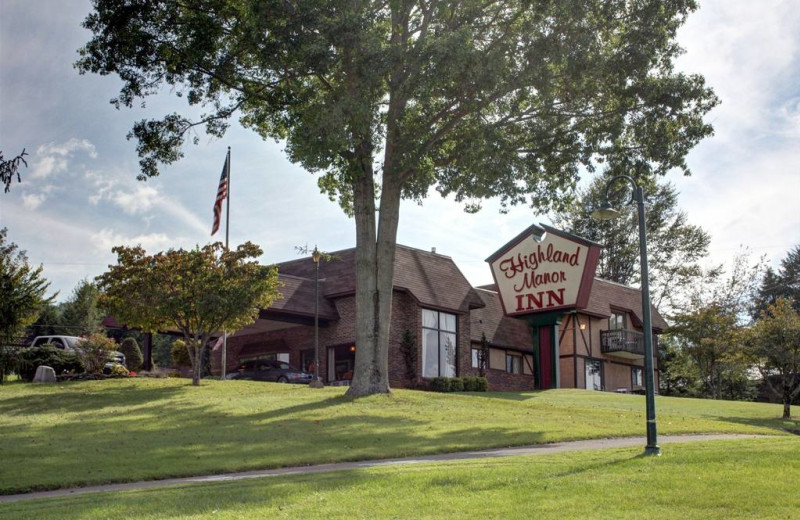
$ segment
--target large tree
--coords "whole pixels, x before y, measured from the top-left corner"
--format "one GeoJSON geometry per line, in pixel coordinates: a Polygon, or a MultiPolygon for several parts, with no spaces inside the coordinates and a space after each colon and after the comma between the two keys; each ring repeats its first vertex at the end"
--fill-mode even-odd
{"type": "Polygon", "coordinates": [[[775,303],[769,305],[746,335],[747,350],[770,390],[781,399],[783,406],[783,419],[791,419],[790,407],[792,400],[800,394],[800,313],[793,308],[791,300],[779,297],[775,303]]]}
{"type": "Polygon", "coordinates": [[[701,119],[718,101],[700,76],[675,73],[672,60],[680,53],[674,34],[697,4],[692,0],[486,1],[393,0],[388,2],[316,0],[94,0],[94,10],[83,23],[95,36],[80,50],[79,71],[118,75],[124,82],[116,106],[130,106],[138,99],[159,92],[163,86],[206,111],[196,120],[174,112],[160,120],[138,121],[130,135],[138,139],[142,179],[158,174],[159,164],[180,160],[184,143],[198,126],[213,136],[223,136],[232,117],[264,138],[285,139],[288,159],[320,174],[319,187],[354,217],[356,228],[356,341],[359,345],[350,395],[388,392],[388,349],[396,236],[401,198],[423,199],[432,188],[477,210],[483,198],[498,197],[503,205],[528,202],[539,212],[561,206],[578,181],[582,168],[592,171],[600,161],[610,170],[645,177],[675,168],[688,173],[684,155],[713,129],[701,119]]]}
{"type": "MultiPolygon", "coordinates": [[[[648,200],[646,222],[650,283],[653,304],[663,313],[670,313],[691,290],[694,285],[701,282],[704,274],[700,262],[707,257],[711,237],[701,227],[689,223],[686,213],[678,208],[678,192],[671,183],[641,180],[648,200]]],[[[609,192],[616,207],[623,212],[621,217],[613,220],[599,221],[590,216],[590,210],[605,201],[608,176],[599,176],[586,189],[579,191],[577,199],[564,210],[554,214],[554,220],[557,225],[578,235],[599,242],[605,246],[599,260],[597,275],[602,278],[626,285],[635,285],[640,283],[640,265],[638,224],[635,206],[630,204],[630,189],[626,183],[619,191],[613,186],[609,192]]]]}
{"type": "Polygon", "coordinates": [[[188,347],[193,370],[192,383],[199,386],[202,366],[202,352],[212,335],[228,330],[235,330],[256,321],[260,308],[267,308],[278,295],[277,267],[260,266],[255,259],[263,253],[259,247],[248,242],[229,252],[219,242],[190,250],[173,249],[150,256],[140,247],[116,247],[112,250],[117,254],[117,263],[98,278],[102,303],[119,322],[150,332],[177,330],[181,332],[188,347]]]}
{"type": "Polygon", "coordinates": [[[3,382],[8,363],[12,355],[9,345],[13,342],[14,336],[35,320],[40,312],[55,296],[46,297],[46,293],[50,284],[42,275],[42,267],[31,266],[24,251],[20,251],[15,243],[7,241],[7,229],[3,227],[0,231],[0,383],[3,382]]]}

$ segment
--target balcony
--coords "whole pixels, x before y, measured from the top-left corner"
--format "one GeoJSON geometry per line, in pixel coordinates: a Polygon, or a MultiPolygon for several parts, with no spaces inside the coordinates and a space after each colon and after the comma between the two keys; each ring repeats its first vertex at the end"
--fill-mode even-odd
{"type": "Polygon", "coordinates": [[[637,331],[621,329],[611,330],[601,331],[600,335],[601,341],[601,353],[606,354],[633,359],[640,359],[644,358],[644,349],[643,334],[637,331]]]}

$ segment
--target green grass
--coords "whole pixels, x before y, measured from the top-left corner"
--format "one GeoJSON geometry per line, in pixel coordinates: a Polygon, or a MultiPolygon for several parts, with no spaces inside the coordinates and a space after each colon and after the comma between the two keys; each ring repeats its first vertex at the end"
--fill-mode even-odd
{"type": "MultiPolygon", "coordinates": [[[[33,490],[340,461],[392,457],[591,438],[644,435],[644,397],[572,390],[524,393],[470,394],[457,395],[395,390],[394,394],[353,400],[344,396],[344,388],[310,389],[306,387],[238,381],[204,381],[200,388],[190,386],[186,380],[131,379],[40,385],[18,383],[0,386],[0,494],[33,490]]],[[[781,434],[784,428],[800,429],[797,421],[781,421],[779,405],[663,398],[657,398],[661,434],[712,432],[781,434]]]]}
{"type": "Polygon", "coordinates": [[[709,442],[666,446],[662,457],[642,457],[640,449],[622,449],[392,467],[209,484],[196,484],[157,489],[85,495],[0,505],[0,517],[19,519],[55,518],[198,519],[302,518],[307,519],[411,518],[416,519],[466,518],[537,519],[601,518],[618,519],[709,519],[766,518],[787,519],[800,517],[800,493],[796,492],[800,476],[800,437],[777,437],[766,439],[709,442]]]}

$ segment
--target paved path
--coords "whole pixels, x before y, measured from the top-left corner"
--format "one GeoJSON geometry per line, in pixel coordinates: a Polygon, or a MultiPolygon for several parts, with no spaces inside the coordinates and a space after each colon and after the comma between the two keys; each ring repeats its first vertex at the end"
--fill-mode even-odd
{"type": "MultiPolygon", "coordinates": [[[[335,463],[310,466],[291,467],[267,470],[259,470],[204,476],[145,481],[103,485],[10,495],[0,495],[0,503],[16,502],[23,500],[68,496],[89,493],[157,488],[167,486],[185,484],[233,481],[246,479],[303,474],[307,474],[395,465],[405,465],[421,463],[527,455],[539,455],[575,451],[625,447],[643,446],[647,443],[643,437],[626,437],[620,438],[576,441],[476,451],[447,453],[404,458],[335,463]]],[[[666,435],[658,437],[660,445],[701,441],[766,437],[762,435],[721,434],[709,435],[666,435]]]]}

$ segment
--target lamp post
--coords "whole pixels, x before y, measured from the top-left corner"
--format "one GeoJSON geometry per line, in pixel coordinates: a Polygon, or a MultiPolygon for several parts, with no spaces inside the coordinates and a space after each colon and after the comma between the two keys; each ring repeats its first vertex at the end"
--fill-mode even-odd
{"type": "Polygon", "coordinates": [[[609,220],[619,217],[621,213],[612,207],[608,199],[609,191],[612,185],[618,180],[625,179],[632,185],[632,197],[630,202],[635,202],[637,207],[640,250],[642,306],[645,357],[644,364],[646,396],[646,422],[647,444],[645,448],[645,455],[660,455],[660,448],[657,442],[657,432],[655,402],[653,355],[651,315],[649,285],[645,220],[644,195],[642,187],[636,184],[635,180],[627,175],[618,175],[609,180],[606,186],[606,200],[596,209],[591,213],[592,217],[601,220],[609,220]]]}
{"type": "Polygon", "coordinates": [[[316,246],[315,247],[311,255],[315,267],[314,290],[314,350],[315,354],[314,363],[314,379],[310,385],[313,388],[321,388],[323,385],[319,376],[319,325],[318,321],[319,311],[318,299],[319,277],[319,266],[322,255],[316,246]]]}

